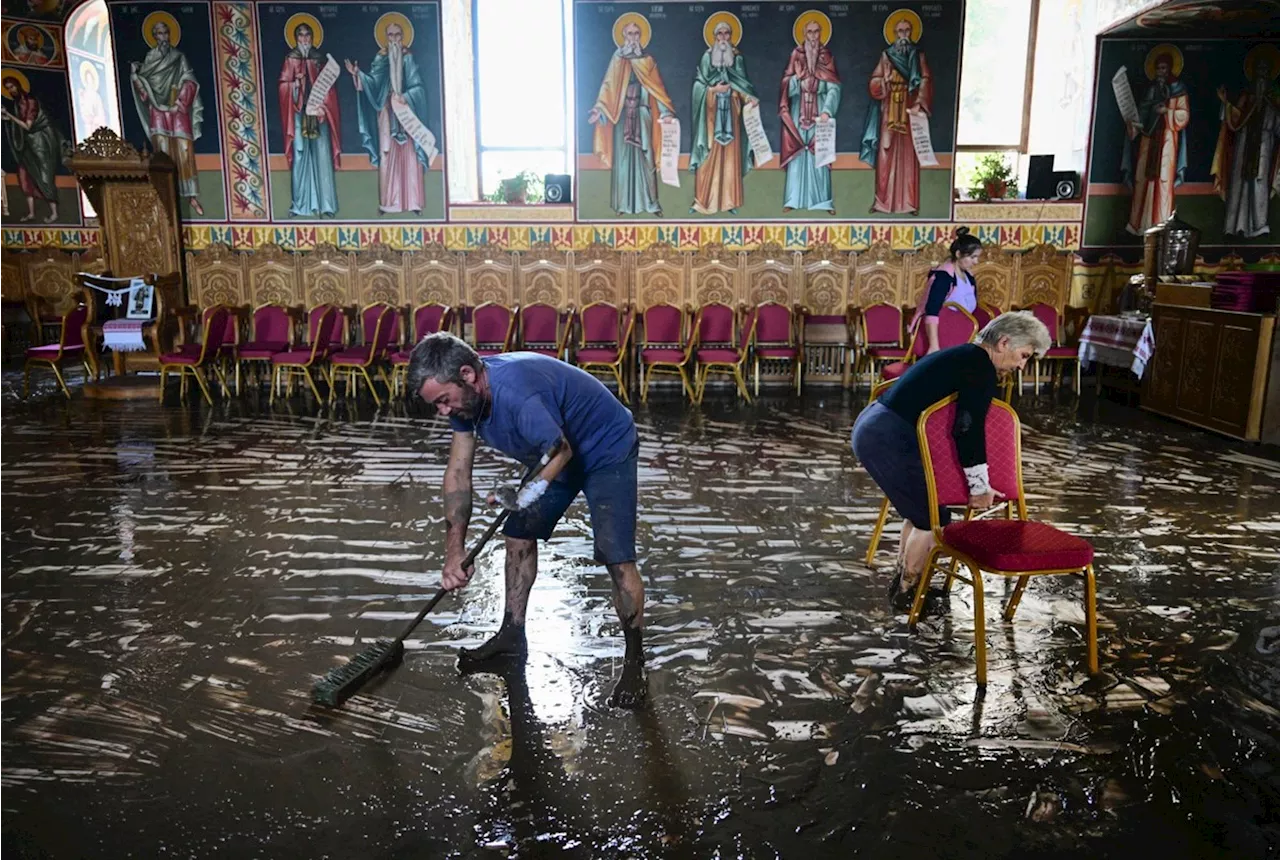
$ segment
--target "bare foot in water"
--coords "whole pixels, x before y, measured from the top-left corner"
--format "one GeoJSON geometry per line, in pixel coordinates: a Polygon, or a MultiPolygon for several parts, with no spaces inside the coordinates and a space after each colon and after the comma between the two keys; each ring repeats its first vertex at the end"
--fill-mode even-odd
{"type": "Polygon", "coordinates": [[[507,616],[498,632],[483,644],[475,648],[461,648],[459,654],[461,661],[480,662],[501,658],[523,658],[527,653],[527,643],[524,626],[515,623],[507,616]]]}
{"type": "Polygon", "coordinates": [[[627,660],[624,664],[621,676],[615,685],[607,703],[612,707],[634,710],[641,709],[644,705],[647,698],[647,682],[644,675],[642,662],[627,660]]]}

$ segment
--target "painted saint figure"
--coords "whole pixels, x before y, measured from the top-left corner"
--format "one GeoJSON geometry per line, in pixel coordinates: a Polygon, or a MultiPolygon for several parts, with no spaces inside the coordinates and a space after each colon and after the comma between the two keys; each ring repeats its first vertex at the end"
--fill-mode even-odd
{"type": "Polygon", "coordinates": [[[340,126],[337,90],[332,85],[314,112],[308,111],[307,106],[317,79],[328,60],[328,55],[317,50],[324,34],[313,17],[298,13],[311,21],[298,22],[290,29],[286,24],[286,37],[293,44],[284,61],[278,81],[278,91],[285,145],[285,156],[291,172],[291,203],[289,214],[293,216],[334,216],[337,211],[335,172],[340,166],[340,126]]]}
{"type": "Polygon", "coordinates": [[[1160,45],[1147,56],[1146,68],[1150,83],[1138,103],[1139,122],[1130,124],[1122,156],[1122,168],[1125,185],[1134,190],[1126,231],[1138,236],[1151,226],[1166,222],[1174,212],[1175,187],[1184,181],[1188,161],[1182,135],[1190,120],[1188,91],[1178,78],[1183,64],[1181,53],[1172,45],[1160,45]],[[1133,141],[1137,144],[1135,155],[1133,141]]]}
{"type": "Polygon", "coordinates": [[[831,33],[831,22],[822,12],[812,11],[803,14],[796,22],[797,47],[792,51],[782,78],[779,111],[782,124],[781,132],[780,163],[786,170],[784,201],[784,212],[799,209],[824,210],[835,215],[830,165],[817,166],[814,148],[815,131],[818,124],[833,122],[839,106],[841,83],[833,57],[827,46],[831,33]]]}
{"type": "Polygon", "coordinates": [[[693,101],[692,136],[690,167],[695,173],[695,191],[692,211],[709,215],[724,211],[734,213],[743,201],[743,177],[755,162],[741,117],[745,105],[758,105],[759,99],[746,73],[744,60],[736,45],[741,36],[741,25],[731,13],[719,13],[707,22],[713,30],[709,48],[702,57],[695,76],[692,94],[693,101]]]}
{"type": "Polygon", "coordinates": [[[100,78],[98,70],[92,62],[85,60],[80,62],[79,69],[80,86],[76,94],[76,111],[83,124],[79,129],[81,139],[86,138],[99,128],[109,125],[105,104],[100,91],[100,78]]]}
{"type": "Polygon", "coordinates": [[[1280,52],[1272,45],[1263,44],[1252,49],[1246,59],[1246,74],[1253,88],[1241,93],[1234,103],[1230,101],[1224,87],[1218,87],[1217,94],[1223,106],[1223,119],[1212,167],[1215,189],[1226,202],[1223,234],[1253,237],[1269,234],[1270,230],[1268,221],[1270,197],[1280,194],[1280,172],[1278,168],[1277,145],[1280,140],[1280,88],[1274,79],[1280,71],[1280,52]]]}
{"type": "Polygon", "coordinates": [[[24,64],[43,66],[50,62],[50,58],[44,51],[45,36],[40,30],[33,26],[24,26],[17,31],[16,42],[12,52],[16,62],[24,64]]]}
{"type": "Polygon", "coordinates": [[[154,12],[143,23],[144,36],[151,47],[143,61],[130,63],[131,92],[138,115],[156,151],[168,154],[177,166],[179,196],[187,199],[196,214],[205,214],[198,199],[199,187],[193,143],[202,135],[203,106],[193,69],[185,54],[177,49],[180,32],[176,20],[166,12],[154,12]]]}
{"type": "Polygon", "coordinates": [[[917,46],[922,27],[920,18],[911,10],[898,10],[886,22],[886,38],[891,37],[889,47],[883,51],[869,81],[869,89],[872,100],[868,108],[860,155],[863,162],[874,167],[876,178],[874,199],[870,212],[918,214],[920,205],[920,165],[912,140],[910,116],[914,112],[929,117],[932,109],[933,83],[925,55],[917,46]]]}
{"type": "Polygon", "coordinates": [[[661,156],[661,124],[674,119],[675,111],[654,58],[646,52],[651,30],[647,19],[636,13],[626,13],[614,24],[614,38],[617,49],[612,56],[588,120],[594,128],[593,152],[611,171],[611,207],[619,214],[662,214],[658,193],[658,167],[661,156]]]}
{"type": "Polygon", "coordinates": [[[18,168],[19,185],[27,201],[27,213],[19,221],[32,221],[35,216],[35,199],[40,198],[48,203],[51,213],[43,220],[48,224],[58,218],[58,199],[55,178],[57,166],[62,156],[63,135],[54,125],[36,97],[31,94],[25,77],[15,70],[6,69],[3,79],[3,97],[11,102],[12,107],[2,109],[7,139],[18,168]]]}
{"type": "Polygon", "coordinates": [[[379,173],[379,208],[382,213],[419,212],[425,207],[424,174],[435,152],[427,152],[405,127],[397,111],[406,112],[425,127],[428,117],[426,89],[416,60],[410,51],[413,35],[412,24],[401,13],[386,13],[375,24],[375,38],[381,46],[367,73],[355,62],[346,59],[345,67],[351,75],[357,94],[357,117],[362,144],[379,173]]]}

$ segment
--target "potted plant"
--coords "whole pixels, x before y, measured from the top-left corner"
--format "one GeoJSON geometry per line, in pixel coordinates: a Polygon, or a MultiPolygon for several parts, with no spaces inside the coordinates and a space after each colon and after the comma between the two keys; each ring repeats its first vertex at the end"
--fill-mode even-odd
{"type": "Polygon", "coordinates": [[[971,198],[985,202],[993,200],[1004,199],[1011,185],[1016,188],[1018,179],[1012,165],[1003,153],[989,153],[980,159],[974,172],[969,194],[971,198]]]}
{"type": "Polygon", "coordinates": [[[538,203],[543,202],[544,196],[543,179],[533,172],[526,170],[512,177],[501,179],[499,186],[487,198],[490,202],[512,204],[538,203]]]}

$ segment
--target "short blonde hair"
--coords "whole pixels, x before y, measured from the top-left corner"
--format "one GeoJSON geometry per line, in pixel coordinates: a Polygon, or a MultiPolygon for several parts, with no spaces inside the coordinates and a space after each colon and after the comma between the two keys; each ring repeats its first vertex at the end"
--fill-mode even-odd
{"type": "Polygon", "coordinates": [[[1008,338],[1010,347],[1015,349],[1030,346],[1037,355],[1044,355],[1051,345],[1050,333],[1044,324],[1030,311],[1016,311],[999,315],[985,326],[977,335],[977,343],[995,347],[1001,339],[1008,338]]]}

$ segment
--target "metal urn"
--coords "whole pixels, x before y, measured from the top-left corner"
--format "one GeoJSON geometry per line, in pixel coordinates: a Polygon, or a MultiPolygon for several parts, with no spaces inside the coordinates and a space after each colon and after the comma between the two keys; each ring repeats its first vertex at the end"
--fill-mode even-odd
{"type": "Polygon", "coordinates": [[[1200,230],[1180,219],[1175,211],[1165,223],[1149,228],[1144,236],[1144,273],[1151,282],[1162,277],[1177,276],[1189,276],[1193,274],[1200,235],[1200,230]]]}

